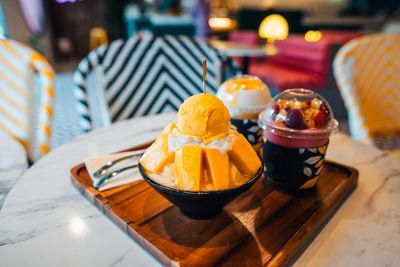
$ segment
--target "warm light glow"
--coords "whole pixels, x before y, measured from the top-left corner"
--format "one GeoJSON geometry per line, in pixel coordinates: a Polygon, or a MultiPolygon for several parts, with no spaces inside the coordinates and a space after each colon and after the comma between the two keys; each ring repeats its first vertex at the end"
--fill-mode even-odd
{"type": "Polygon", "coordinates": [[[216,30],[227,29],[233,28],[235,26],[235,22],[232,19],[224,17],[214,17],[209,19],[209,25],[212,29],[216,30]]]}
{"type": "Polygon", "coordinates": [[[314,31],[310,30],[306,32],[305,36],[305,40],[308,42],[315,42],[319,41],[322,37],[322,33],[319,31],[314,31]]]}
{"type": "Polygon", "coordinates": [[[273,14],[268,16],[261,22],[259,29],[259,33],[258,31],[260,37],[269,39],[274,40],[283,40],[287,38],[289,30],[289,26],[286,20],[283,16],[277,14],[273,14]]]}

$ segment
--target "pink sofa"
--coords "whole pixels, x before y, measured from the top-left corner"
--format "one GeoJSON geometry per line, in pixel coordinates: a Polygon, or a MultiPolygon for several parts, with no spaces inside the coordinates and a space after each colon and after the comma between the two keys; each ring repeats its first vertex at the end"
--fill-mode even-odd
{"type": "Polygon", "coordinates": [[[326,87],[330,61],[331,63],[329,42],[322,40],[315,42],[306,42],[303,35],[292,35],[282,41],[276,41],[275,44],[278,50],[278,54],[273,56],[268,56],[265,62],[257,63],[252,63],[249,68],[249,73],[258,76],[268,84],[280,90],[284,90],[290,88],[302,88],[321,89],[326,87]]]}
{"type": "MultiPolygon", "coordinates": [[[[290,88],[309,88],[317,90],[323,89],[327,86],[328,80],[331,70],[331,64],[333,53],[333,45],[339,46],[356,37],[360,36],[360,33],[356,32],[330,31],[323,31],[323,37],[317,42],[307,42],[302,34],[291,34],[287,39],[274,42],[279,51],[277,55],[269,56],[262,62],[253,58],[250,62],[249,74],[258,76],[262,79],[269,85],[279,90],[284,90],[290,88]]],[[[250,44],[258,44],[259,38],[256,32],[239,32],[230,34],[230,40],[241,43],[250,44]]]]}

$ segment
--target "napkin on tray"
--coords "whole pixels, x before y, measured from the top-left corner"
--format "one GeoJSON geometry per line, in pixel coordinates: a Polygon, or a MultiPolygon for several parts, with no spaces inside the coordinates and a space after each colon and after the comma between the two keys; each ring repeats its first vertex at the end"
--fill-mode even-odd
{"type": "MultiPolygon", "coordinates": [[[[140,157],[135,157],[127,159],[117,163],[113,166],[106,170],[104,174],[98,178],[93,177],[93,173],[103,166],[108,162],[123,157],[134,154],[143,153],[145,149],[141,150],[137,150],[130,152],[125,152],[113,154],[85,159],[84,162],[87,170],[93,182],[100,179],[105,175],[109,174],[116,170],[129,166],[133,165],[138,163],[140,157]]],[[[135,182],[142,179],[137,167],[120,173],[110,179],[99,186],[98,190],[102,191],[123,185],[135,182]]]]}

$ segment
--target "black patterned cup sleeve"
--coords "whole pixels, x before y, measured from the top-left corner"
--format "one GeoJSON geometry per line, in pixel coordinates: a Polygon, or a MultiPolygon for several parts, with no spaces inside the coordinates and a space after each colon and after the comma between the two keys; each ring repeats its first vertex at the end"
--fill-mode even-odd
{"type": "Polygon", "coordinates": [[[263,159],[265,167],[264,170],[264,175],[269,182],[290,190],[297,190],[313,188],[317,183],[320,176],[323,165],[328,143],[322,146],[313,148],[296,148],[286,147],[272,143],[264,137],[263,140],[263,159]]]}
{"type": "Polygon", "coordinates": [[[249,141],[251,145],[256,146],[257,144],[261,144],[262,140],[262,129],[259,127],[257,119],[236,119],[232,118],[231,121],[231,126],[244,136],[245,136],[248,141],[249,141]]]}

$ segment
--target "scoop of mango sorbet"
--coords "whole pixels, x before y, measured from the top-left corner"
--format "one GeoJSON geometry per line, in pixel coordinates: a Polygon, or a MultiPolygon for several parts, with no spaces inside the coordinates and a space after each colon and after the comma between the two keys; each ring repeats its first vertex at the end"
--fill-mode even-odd
{"type": "Polygon", "coordinates": [[[198,94],[187,98],[181,106],[180,106],[177,118],[178,120],[178,129],[181,134],[194,136],[206,143],[212,142],[214,140],[225,136],[229,129],[230,117],[227,107],[216,96],[209,94],[198,94]]]}

